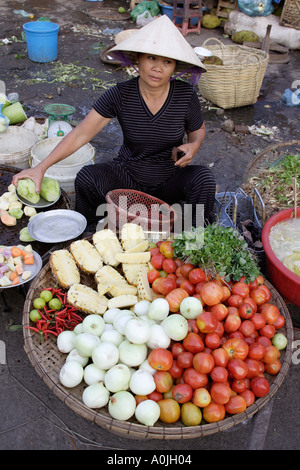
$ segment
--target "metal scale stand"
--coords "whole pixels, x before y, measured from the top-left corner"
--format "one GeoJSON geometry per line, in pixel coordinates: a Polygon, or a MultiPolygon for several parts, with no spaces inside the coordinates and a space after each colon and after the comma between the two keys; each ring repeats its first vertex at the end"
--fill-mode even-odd
{"type": "Polygon", "coordinates": [[[63,137],[69,133],[73,128],[69,120],[69,116],[75,112],[75,108],[72,106],[64,104],[58,104],[55,103],[47,105],[42,109],[49,115],[49,124],[47,134],[49,138],[59,137],[63,137]]]}

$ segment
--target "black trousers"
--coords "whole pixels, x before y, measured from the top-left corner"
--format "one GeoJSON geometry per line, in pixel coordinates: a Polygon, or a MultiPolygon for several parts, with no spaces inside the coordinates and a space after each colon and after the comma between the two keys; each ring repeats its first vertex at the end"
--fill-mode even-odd
{"type": "Polygon", "coordinates": [[[133,189],[150,194],[170,204],[177,203],[181,201],[193,208],[192,225],[196,227],[197,206],[204,205],[204,217],[205,223],[210,223],[213,219],[213,214],[216,186],[213,175],[209,168],[199,165],[189,165],[183,168],[176,167],[172,176],[161,184],[155,187],[149,187],[140,184],[132,179],[129,173],[119,161],[112,161],[102,164],[88,165],[82,168],[78,173],[75,180],[76,202],[75,209],[87,218],[88,225],[94,224],[105,215],[99,211],[99,206],[106,203],[105,197],[108,192],[115,189],[133,189]]]}

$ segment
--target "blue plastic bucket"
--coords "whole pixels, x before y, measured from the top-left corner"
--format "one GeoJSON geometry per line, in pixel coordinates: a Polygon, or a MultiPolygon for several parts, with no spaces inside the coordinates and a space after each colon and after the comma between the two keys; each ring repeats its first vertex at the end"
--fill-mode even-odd
{"type": "MultiPolygon", "coordinates": [[[[159,5],[161,9],[162,14],[164,14],[168,16],[172,21],[173,19],[173,6],[168,5],[164,5],[159,3],[159,5]]],[[[198,23],[198,19],[196,18],[191,18],[191,22],[190,20],[191,25],[196,26],[198,23]]],[[[182,24],[182,18],[178,17],[177,16],[175,23],[178,24],[182,24]]]]}
{"type": "Polygon", "coordinates": [[[57,59],[57,51],[58,35],[59,27],[56,23],[48,22],[32,22],[23,24],[23,29],[26,35],[27,48],[28,54],[29,59],[35,62],[50,62],[57,59]]]}

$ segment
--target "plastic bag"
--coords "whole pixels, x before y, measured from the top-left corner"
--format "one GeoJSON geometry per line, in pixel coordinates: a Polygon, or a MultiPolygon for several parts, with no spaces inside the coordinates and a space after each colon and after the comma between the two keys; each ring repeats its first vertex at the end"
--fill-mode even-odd
{"type": "Polygon", "coordinates": [[[283,94],[281,99],[284,104],[288,106],[295,106],[300,105],[300,89],[297,89],[293,92],[292,90],[288,89],[287,88],[283,94]]]}
{"type": "Polygon", "coordinates": [[[158,4],[157,0],[147,1],[149,0],[144,0],[133,8],[131,12],[131,17],[135,22],[137,21],[137,17],[142,14],[146,11],[148,11],[152,17],[154,17],[160,14],[161,12],[160,8],[158,4]]]}
{"type": "Polygon", "coordinates": [[[143,26],[151,22],[156,18],[152,16],[148,10],[145,10],[144,12],[139,15],[138,16],[136,20],[136,24],[142,26],[143,26]]]}
{"type": "Polygon", "coordinates": [[[272,0],[238,0],[238,6],[241,11],[245,14],[252,17],[261,16],[267,16],[273,13],[274,9],[274,8],[272,4],[272,0]]]}

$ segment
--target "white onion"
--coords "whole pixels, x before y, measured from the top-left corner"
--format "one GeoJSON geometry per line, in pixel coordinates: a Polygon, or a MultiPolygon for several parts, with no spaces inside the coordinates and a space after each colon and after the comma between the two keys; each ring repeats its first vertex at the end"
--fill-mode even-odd
{"type": "MultiPolygon", "coordinates": [[[[133,317],[133,313],[132,312],[130,313],[124,313],[121,315],[117,314],[114,320],[113,327],[122,334],[124,334],[124,330],[127,322],[128,321],[133,317]]],[[[128,310],[125,311],[128,312],[128,310]]]]}
{"type": "Polygon", "coordinates": [[[105,373],[107,372],[102,369],[100,369],[93,363],[89,363],[84,369],[84,374],[83,379],[87,385],[90,385],[95,383],[102,382],[104,381],[105,373]]]}
{"type": "Polygon", "coordinates": [[[135,416],[138,421],[142,424],[146,425],[147,426],[153,426],[160,416],[160,407],[157,402],[154,401],[154,400],[148,399],[139,403],[136,408],[135,412],[135,416]]]}
{"type": "Polygon", "coordinates": [[[76,336],[76,335],[73,331],[67,330],[63,330],[57,337],[57,346],[59,351],[63,353],[69,353],[74,347],[76,336]]]}
{"type": "Polygon", "coordinates": [[[164,298],[156,298],[151,304],[148,311],[148,317],[156,321],[161,321],[165,319],[168,316],[169,312],[169,305],[168,301],[164,298]]]}
{"type": "Polygon", "coordinates": [[[144,369],[138,369],[132,376],[129,383],[130,390],[136,395],[147,395],[151,393],[155,390],[156,386],[153,376],[151,373],[144,369]]]}
{"type": "Polygon", "coordinates": [[[105,386],[110,392],[115,393],[122,390],[127,390],[129,387],[129,383],[131,375],[129,368],[123,364],[117,364],[108,370],[105,375],[104,382],[105,386]]]}
{"type": "Polygon", "coordinates": [[[147,358],[146,357],[145,361],[144,361],[140,364],[139,369],[145,370],[149,372],[153,375],[157,372],[157,370],[151,367],[149,363],[147,358]]]}
{"type": "Polygon", "coordinates": [[[77,335],[76,336],[74,344],[75,347],[82,356],[87,357],[91,357],[93,349],[98,345],[100,344],[100,340],[99,337],[90,333],[81,333],[77,335]]]}
{"type": "Polygon", "coordinates": [[[94,383],[85,388],[83,392],[82,397],[83,402],[87,407],[92,408],[100,408],[104,406],[108,403],[110,394],[109,392],[103,384],[104,383],[94,383]]]}
{"type": "Polygon", "coordinates": [[[124,334],[129,341],[136,344],[142,344],[147,342],[150,337],[151,333],[151,327],[145,319],[137,318],[132,318],[127,321],[124,330],[124,334]]]}
{"type": "Polygon", "coordinates": [[[92,359],[95,365],[100,369],[107,370],[114,366],[118,362],[119,358],[119,351],[116,345],[112,343],[104,342],[95,347],[92,353],[92,359]]]}
{"type": "Polygon", "coordinates": [[[114,418],[120,420],[127,420],[134,415],[135,410],[136,406],[136,402],[134,396],[130,392],[126,391],[120,391],[112,395],[108,403],[108,410],[110,415],[114,418]]]}
{"type": "Polygon", "coordinates": [[[76,334],[84,333],[83,332],[83,327],[82,322],[80,323],[78,323],[72,331],[76,334]]]}
{"type": "Polygon", "coordinates": [[[143,316],[148,314],[149,306],[152,304],[147,300],[141,300],[134,305],[134,310],[133,308],[134,313],[138,316],[143,316]]]}
{"type": "Polygon", "coordinates": [[[101,335],[104,330],[105,323],[103,319],[100,315],[92,314],[90,314],[85,317],[82,323],[83,325],[83,332],[93,334],[97,336],[101,336],[101,335]]]}
{"type": "Polygon", "coordinates": [[[104,321],[109,324],[113,324],[113,321],[116,314],[121,311],[119,308],[111,308],[107,310],[106,311],[103,316],[104,321]]]}
{"type": "Polygon", "coordinates": [[[77,350],[76,348],[72,349],[66,358],[66,361],[74,360],[78,362],[84,367],[86,366],[90,358],[81,356],[77,350]]]}
{"type": "Polygon", "coordinates": [[[147,346],[144,344],[135,344],[131,343],[127,340],[125,340],[120,344],[119,349],[120,361],[130,367],[137,367],[146,359],[147,355],[147,346]]]}
{"type": "Polygon", "coordinates": [[[188,322],[186,318],[179,314],[171,314],[164,320],[163,320],[161,324],[164,329],[166,333],[171,339],[176,341],[180,341],[184,339],[188,332],[188,322]]]}
{"type": "Polygon", "coordinates": [[[69,361],[64,363],[60,371],[59,375],[59,379],[62,384],[63,385],[68,388],[72,388],[80,384],[83,378],[84,372],[83,366],[78,362],[76,361],[69,361]]]}
{"type": "Polygon", "coordinates": [[[116,330],[115,329],[111,329],[103,332],[100,338],[102,342],[110,342],[114,344],[118,347],[124,339],[124,336],[116,330]]]}
{"type": "Polygon", "coordinates": [[[198,315],[202,313],[203,309],[203,307],[201,301],[195,297],[187,297],[182,300],[182,301],[180,305],[180,313],[187,319],[195,319],[199,316],[198,315]]]}
{"type": "Polygon", "coordinates": [[[150,337],[146,343],[147,345],[150,349],[161,348],[168,348],[170,344],[171,340],[161,325],[156,324],[151,326],[151,333],[150,337]]]}
{"type": "Polygon", "coordinates": [[[108,323],[105,323],[104,330],[104,332],[108,330],[112,330],[114,329],[112,324],[108,323]]]}

